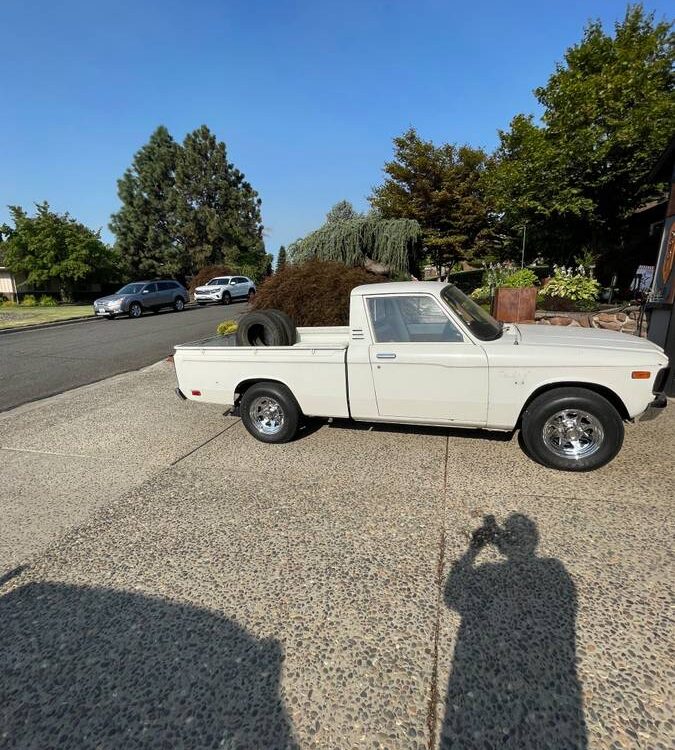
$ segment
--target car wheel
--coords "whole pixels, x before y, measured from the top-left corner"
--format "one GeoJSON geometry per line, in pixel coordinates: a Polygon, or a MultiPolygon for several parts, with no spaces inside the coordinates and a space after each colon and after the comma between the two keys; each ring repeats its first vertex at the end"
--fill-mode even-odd
{"type": "Polygon", "coordinates": [[[244,314],[239,320],[236,335],[237,346],[288,346],[290,343],[281,319],[268,315],[266,311],[256,311],[244,314]]]}
{"type": "Polygon", "coordinates": [[[269,316],[278,320],[283,328],[285,333],[286,341],[286,345],[292,346],[296,342],[297,336],[297,332],[296,327],[292,319],[283,311],[275,309],[267,309],[260,312],[263,312],[269,316]]]}
{"type": "Polygon", "coordinates": [[[253,289],[249,289],[247,297],[247,302],[251,303],[255,297],[255,290],[253,289]]]}
{"type": "Polygon", "coordinates": [[[623,420],[614,405],[605,398],[591,390],[571,387],[556,389],[543,393],[530,403],[523,415],[521,435],[526,448],[532,458],[546,467],[569,471],[589,471],[605,465],[616,456],[622,445],[624,434],[623,420]]]}
{"type": "Polygon", "coordinates": [[[295,399],[289,390],[279,383],[263,383],[252,385],[242,396],[240,410],[242,422],[249,433],[259,441],[267,443],[282,443],[290,441],[297,432],[301,417],[301,412],[295,399]]]}
{"type": "Polygon", "coordinates": [[[221,299],[221,303],[224,305],[229,305],[231,302],[231,296],[229,292],[224,292],[222,295],[221,299]]]}
{"type": "Polygon", "coordinates": [[[139,302],[132,302],[129,308],[128,314],[130,318],[137,318],[141,317],[142,313],[142,308],[139,302]]]}
{"type": "Polygon", "coordinates": [[[173,309],[178,312],[183,311],[184,307],[185,307],[185,303],[182,297],[177,297],[174,301],[173,305],[173,309]]]}
{"type": "Polygon", "coordinates": [[[108,316],[107,314],[107,319],[112,320],[113,320],[117,317],[116,316],[115,314],[109,314],[108,316]]]}

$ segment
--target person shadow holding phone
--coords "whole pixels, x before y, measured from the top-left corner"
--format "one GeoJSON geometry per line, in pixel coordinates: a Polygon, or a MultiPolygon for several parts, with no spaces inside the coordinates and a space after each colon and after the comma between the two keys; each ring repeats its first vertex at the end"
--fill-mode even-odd
{"type": "Polygon", "coordinates": [[[485,517],[483,525],[473,533],[468,550],[452,567],[445,586],[445,604],[460,614],[461,619],[448,686],[440,746],[443,750],[509,748],[547,750],[585,750],[587,742],[580,684],[576,672],[575,639],[576,598],[575,587],[563,564],[557,559],[536,557],[538,534],[536,524],[525,515],[511,514],[500,529],[492,515],[485,517]],[[504,561],[477,563],[480,552],[488,545],[492,545],[505,557],[504,561]]]}

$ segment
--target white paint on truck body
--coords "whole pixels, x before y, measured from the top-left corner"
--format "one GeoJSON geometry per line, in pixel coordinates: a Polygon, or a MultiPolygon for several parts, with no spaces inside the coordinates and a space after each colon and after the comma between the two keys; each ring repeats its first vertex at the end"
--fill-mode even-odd
{"type": "Polygon", "coordinates": [[[356,420],[509,430],[515,428],[525,404],[537,390],[555,385],[580,384],[611,391],[621,402],[631,418],[643,413],[654,398],[652,391],[657,373],[669,363],[662,349],[641,337],[595,329],[507,324],[499,338],[488,340],[479,339],[440,294],[447,284],[436,282],[403,282],[366,285],[351,291],[349,327],[299,328],[296,344],[284,347],[242,347],[189,344],[175,347],[174,361],[180,390],[188,399],[229,405],[234,404],[245,383],[253,381],[277,381],[288,387],[307,416],[352,418],[356,420]],[[431,323],[418,325],[417,341],[376,341],[377,307],[396,300],[431,312],[431,323]],[[442,324],[448,340],[424,340],[427,331],[442,324]],[[632,379],[632,371],[649,371],[649,379],[632,379]]]}

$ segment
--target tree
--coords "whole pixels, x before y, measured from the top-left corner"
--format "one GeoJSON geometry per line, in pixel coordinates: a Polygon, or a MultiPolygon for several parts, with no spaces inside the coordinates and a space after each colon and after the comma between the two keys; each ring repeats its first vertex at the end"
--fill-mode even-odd
{"type": "Polygon", "coordinates": [[[326,224],[334,223],[338,221],[342,221],[361,217],[361,215],[356,212],[350,202],[346,200],[341,200],[330,209],[326,216],[326,224]]]}
{"type": "Polygon", "coordinates": [[[261,201],[242,173],[227,159],[226,144],[218,141],[205,124],[186,136],[177,154],[175,178],[176,210],[176,236],[185,272],[193,272],[205,264],[224,262],[237,266],[253,266],[263,271],[266,264],[260,212],[261,201]]]}
{"type": "Polygon", "coordinates": [[[581,42],[569,48],[547,83],[534,92],[544,109],[541,126],[521,114],[512,121],[509,131],[500,134],[501,144],[486,176],[486,188],[504,214],[504,223],[510,227],[527,222],[538,234],[543,249],[557,260],[568,261],[586,245],[606,257],[621,247],[629,215],[659,190],[647,177],[655,161],[670,139],[675,115],[674,37],[668,22],[655,23],[653,14],[647,14],[641,5],[628,6],[624,19],[615,25],[613,37],[605,32],[597,20],[587,25],[581,42]]]}
{"type": "Polygon", "coordinates": [[[287,259],[286,248],[282,245],[278,251],[276,267],[275,271],[278,273],[280,271],[286,266],[287,259]]]}
{"type": "Polygon", "coordinates": [[[24,273],[28,284],[39,285],[54,281],[58,282],[62,301],[71,301],[76,282],[87,280],[104,280],[117,273],[119,257],[100,240],[100,232],[95,232],[66,214],[61,214],[51,211],[47,202],[36,204],[36,215],[32,218],[19,206],[8,207],[15,227],[4,225],[0,230],[5,239],[2,244],[4,260],[13,273],[24,273]]]}
{"type": "Polygon", "coordinates": [[[411,128],[401,136],[394,138],[395,158],[384,166],[385,182],[374,189],[370,199],[371,204],[385,219],[404,218],[417,220],[422,229],[422,241],[429,251],[431,257],[439,265],[465,258],[472,258],[479,233],[488,227],[488,211],[482,191],[480,179],[485,167],[487,156],[481,149],[447,144],[437,146],[420,138],[415,129],[411,128]]]}
{"type": "Polygon", "coordinates": [[[288,249],[294,264],[314,259],[339,262],[349,266],[363,266],[367,269],[379,274],[416,272],[421,252],[420,236],[420,226],[416,221],[408,219],[379,219],[357,218],[337,221],[326,224],[306,237],[295,241],[288,249]]]}
{"type": "Polygon", "coordinates": [[[136,153],[131,166],[118,181],[118,194],[122,204],[118,212],[112,215],[109,227],[116,237],[116,247],[123,259],[131,276],[179,275],[184,266],[176,243],[175,208],[175,174],[178,146],[164,126],[159,126],[152,134],[147,144],[136,153]]]}

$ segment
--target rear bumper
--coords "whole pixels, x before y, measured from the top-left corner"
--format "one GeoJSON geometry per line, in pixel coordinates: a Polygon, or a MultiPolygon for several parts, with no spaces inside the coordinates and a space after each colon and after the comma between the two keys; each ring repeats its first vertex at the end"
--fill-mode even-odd
{"type": "Polygon", "coordinates": [[[182,392],[179,387],[176,387],[175,390],[176,395],[179,399],[183,400],[187,400],[187,398],[182,392]]]}
{"type": "Polygon", "coordinates": [[[648,406],[646,410],[639,416],[639,421],[649,421],[662,414],[667,405],[667,396],[663,393],[656,393],[653,401],[648,406]]]}

